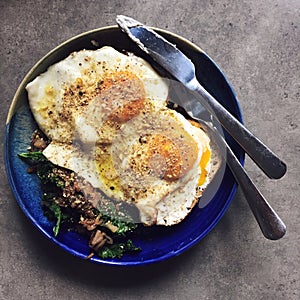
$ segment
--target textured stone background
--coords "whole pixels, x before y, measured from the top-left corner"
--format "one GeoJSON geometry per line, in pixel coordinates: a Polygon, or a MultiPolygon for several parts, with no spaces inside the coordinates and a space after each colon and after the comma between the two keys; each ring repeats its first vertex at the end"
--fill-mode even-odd
{"type": "Polygon", "coordinates": [[[266,178],[250,160],[246,159],[246,168],[263,193],[287,225],[287,235],[279,241],[270,241],[263,238],[240,190],[225,215],[212,232],[196,246],[179,257],[163,263],[143,268],[119,269],[95,265],[76,259],[46,241],[24,216],[15,201],[7,181],[3,163],[1,163],[0,202],[0,299],[211,299],[299,299],[299,278],[300,260],[299,256],[300,182],[300,96],[299,68],[300,50],[300,0],[250,0],[202,1],[190,0],[178,1],[172,0],[86,1],[0,0],[0,53],[1,133],[1,159],[3,155],[3,143],[5,120],[10,103],[19,84],[32,65],[50,50],[68,38],[91,29],[114,24],[116,14],[129,15],[149,25],[166,29],[183,36],[194,42],[207,52],[224,71],[235,90],[240,101],[246,125],[285,160],[289,167],[286,176],[277,182],[266,178]]]}

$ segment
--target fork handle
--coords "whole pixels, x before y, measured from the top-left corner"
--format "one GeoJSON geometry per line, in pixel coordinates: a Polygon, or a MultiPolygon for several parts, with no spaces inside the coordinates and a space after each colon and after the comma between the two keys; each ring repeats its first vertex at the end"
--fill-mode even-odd
{"type": "Polygon", "coordinates": [[[234,154],[230,147],[226,143],[227,153],[227,161],[228,165],[232,172],[237,182],[243,191],[245,197],[257,221],[262,232],[267,239],[273,240],[277,240],[281,238],[285,235],[286,231],[286,226],[277,214],[272,208],[264,197],[257,188],[244,169],[234,154]]]}
{"type": "Polygon", "coordinates": [[[210,131],[220,148],[225,150],[224,147],[226,148],[227,157],[225,154],[226,162],[229,167],[239,186],[241,188],[249,206],[264,236],[268,239],[273,240],[277,240],[281,238],[285,235],[286,231],[286,226],[264,197],[257,188],[251,179],[248,175],[246,171],[239,161],[230,147],[222,136],[216,132],[216,129],[212,126],[207,125],[205,128],[210,131]]]}
{"type": "Polygon", "coordinates": [[[286,172],[286,164],[241,123],[231,114],[209,93],[204,89],[196,79],[190,82],[188,87],[202,96],[207,101],[201,101],[200,97],[196,97],[206,109],[216,116],[220,123],[226,130],[238,143],[251,158],[269,178],[278,179],[282,177],[286,172]]]}

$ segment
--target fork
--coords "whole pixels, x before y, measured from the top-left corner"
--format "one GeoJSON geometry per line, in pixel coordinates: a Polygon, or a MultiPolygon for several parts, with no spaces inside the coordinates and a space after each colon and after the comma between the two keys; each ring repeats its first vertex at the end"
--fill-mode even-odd
{"type": "Polygon", "coordinates": [[[247,173],[246,171],[221,133],[222,128],[217,119],[213,116],[199,103],[196,105],[191,92],[183,87],[182,85],[174,81],[170,97],[171,103],[173,99],[181,110],[194,120],[200,123],[203,128],[216,142],[220,149],[224,149],[226,151],[220,151],[223,157],[231,171],[236,181],[242,190],[244,195],[251,210],[264,236],[268,239],[273,240],[277,240],[283,237],[286,232],[286,226],[258,189],[247,173]],[[180,105],[181,99],[184,99],[184,103],[185,109],[180,105]]]}

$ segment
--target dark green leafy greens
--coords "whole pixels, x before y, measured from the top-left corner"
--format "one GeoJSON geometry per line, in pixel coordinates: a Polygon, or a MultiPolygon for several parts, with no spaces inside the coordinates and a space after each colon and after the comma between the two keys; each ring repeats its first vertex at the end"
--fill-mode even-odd
{"type": "Polygon", "coordinates": [[[123,253],[133,252],[131,253],[138,252],[141,250],[141,249],[133,244],[132,240],[128,239],[127,242],[123,243],[119,243],[113,244],[110,246],[105,246],[102,248],[100,250],[98,254],[102,259],[115,258],[120,258],[125,254],[123,253]]]}
{"type": "Polygon", "coordinates": [[[54,235],[57,236],[59,232],[60,228],[60,226],[62,218],[62,213],[60,208],[57,204],[53,203],[50,204],[49,208],[53,213],[56,219],[56,222],[53,228],[54,235]]]}
{"type": "Polygon", "coordinates": [[[112,243],[105,243],[99,250],[97,247],[97,253],[102,259],[115,258],[120,258],[126,253],[134,253],[142,250],[133,244],[132,240],[126,236],[137,228],[137,224],[133,222],[132,218],[126,211],[122,210],[110,201],[102,201],[100,205],[96,208],[91,205],[84,197],[81,191],[75,191],[75,187],[70,193],[70,185],[75,184],[73,181],[66,183],[73,176],[71,171],[59,168],[46,159],[41,151],[29,151],[24,153],[19,154],[19,157],[27,163],[29,167],[28,171],[37,175],[41,182],[43,192],[43,196],[41,203],[44,213],[50,221],[54,222],[53,231],[56,237],[64,226],[68,230],[76,230],[81,233],[91,236],[93,230],[99,230],[108,234],[115,241],[112,243]],[[107,224],[113,225],[117,229],[112,232],[107,224]]]}
{"type": "Polygon", "coordinates": [[[42,152],[26,152],[24,153],[19,154],[19,157],[24,160],[25,162],[31,166],[34,166],[35,170],[34,170],[37,175],[40,179],[42,184],[45,186],[50,183],[54,184],[57,188],[64,188],[64,181],[53,173],[53,169],[57,167],[49,161],[47,159],[43,154],[42,152]]]}

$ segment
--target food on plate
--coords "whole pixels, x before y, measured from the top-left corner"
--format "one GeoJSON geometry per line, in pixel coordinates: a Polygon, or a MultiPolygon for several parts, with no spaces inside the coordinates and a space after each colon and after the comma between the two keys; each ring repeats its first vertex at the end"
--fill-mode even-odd
{"type": "Polygon", "coordinates": [[[162,106],[166,103],[168,92],[168,87],[166,83],[152,68],[147,62],[136,56],[122,54],[109,46],[96,50],[84,50],[72,53],[65,59],[49,67],[47,71],[37,77],[26,86],[30,108],[41,130],[53,141],[72,143],[77,139],[84,143],[109,142],[111,137],[121,124],[129,120],[139,113],[144,106],[146,100],[153,100],[154,105],[162,106]]]}
{"type": "MultiPolygon", "coordinates": [[[[62,220],[61,210],[68,211],[75,207],[78,221],[90,235],[90,246],[97,254],[105,246],[107,251],[114,246],[112,235],[117,233],[125,223],[128,232],[134,228],[133,223],[140,222],[146,226],[157,225],[171,226],[179,223],[188,215],[215,174],[217,167],[212,162],[216,154],[212,150],[210,139],[198,123],[188,120],[181,114],[168,106],[169,86],[167,80],[159,76],[146,61],[132,54],[123,54],[108,46],[95,50],[82,50],[71,54],[63,60],[53,65],[26,86],[30,108],[40,130],[34,134],[31,144],[31,154],[20,155],[25,159],[29,158],[37,163],[48,164],[46,175],[35,167],[35,171],[45,183],[51,178],[59,192],[59,196],[52,196],[42,203],[51,210],[56,220],[62,220]],[[139,218],[126,216],[130,207],[138,210],[139,218]],[[55,209],[50,209],[53,202],[55,209]],[[124,205],[126,213],[122,210],[124,205]]],[[[121,249],[136,250],[138,249],[129,241],[120,243],[121,249]]],[[[56,229],[60,225],[56,222],[56,229]]]]}

